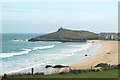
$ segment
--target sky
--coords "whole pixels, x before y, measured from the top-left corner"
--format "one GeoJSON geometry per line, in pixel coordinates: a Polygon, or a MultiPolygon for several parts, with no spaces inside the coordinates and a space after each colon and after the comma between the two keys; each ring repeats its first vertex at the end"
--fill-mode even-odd
{"type": "Polygon", "coordinates": [[[103,32],[117,32],[118,30],[118,3],[116,2],[3,2],[2,5],[2,32],[5,33],[48,33],[53,32],[57,30],[61,27],[68,29],[79,30],[84,30],[91,31],[96,33],[103,32]]]}

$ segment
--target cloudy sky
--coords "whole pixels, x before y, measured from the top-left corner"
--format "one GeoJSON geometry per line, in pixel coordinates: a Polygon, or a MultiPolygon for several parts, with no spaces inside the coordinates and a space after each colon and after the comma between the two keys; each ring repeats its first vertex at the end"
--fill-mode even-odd
{"type": "Polygon", "coordinates": [[[118,3],[116,2],[3,2],[2,5],[2,17],[3,33],[47,33],[56,31],[59,27],[60,27],[77,30],[86,30],[94,32],[117,32],[118,24],[118,3]]]}

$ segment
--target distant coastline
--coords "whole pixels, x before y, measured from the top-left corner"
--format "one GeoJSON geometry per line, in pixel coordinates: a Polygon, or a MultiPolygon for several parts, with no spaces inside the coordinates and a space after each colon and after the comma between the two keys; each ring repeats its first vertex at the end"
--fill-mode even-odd
{"type": "Polygon", "coordinates": [[[60,27],[62,28],[60,28],[55,32],[47,34],[46,34],[39,36],[38,36],[34,38],[29,39],[28,41],[32,42],[41,41],[56,41],[65,43],[66,42],[86,42],[88,40],[109,40],[120,41],[120,36],[119,38],[120,33],[113,33],[109,32],[97,34],[92,32],[81,30],[73,30],[67,29],[60,27]]]}
{"type": "Polygon", "coordinates": [[[40,41],[51,41],[66,42],[86,42],[88,40],[98,40],[99,39],[99,35],[95,33],[87,31],[82,30],[78,31],[76,30],[72,30],[61,28],[59,28],[58,31],[51,33],[40,36],[38,36],[34,38],[29,39],[28,41],[33,41],[31,42],[40,41]]]}

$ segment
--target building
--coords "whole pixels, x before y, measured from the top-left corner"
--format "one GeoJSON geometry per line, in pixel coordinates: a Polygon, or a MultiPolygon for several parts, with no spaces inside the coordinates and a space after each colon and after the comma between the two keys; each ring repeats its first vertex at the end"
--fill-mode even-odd
{"type": "Polygon", "coordinates": [[[116,33],[100,33],[99,35],[99,39],[102,40],[118,40],[118,34],[116,33]]]}
{"type": "Polygon", "coordinates": [[[117,34],[118,36],[117,40],[120,41],[120,33],[117,34]]]}

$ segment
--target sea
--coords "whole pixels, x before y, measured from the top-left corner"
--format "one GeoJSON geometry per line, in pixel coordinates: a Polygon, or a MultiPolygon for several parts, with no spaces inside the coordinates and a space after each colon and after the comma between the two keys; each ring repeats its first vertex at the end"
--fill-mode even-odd
{"type": "Polygon", "coordinates": [[[31,68],[34,68],[34,72],[36,73],[39,72],[43,72],[47,74],[48,74],[55,71],[55,69],[54,68],[50,68],[46,69],[45,66],[48,65],[53,65],[51,66],[58,65],[64,65],[68,66],[71,65],[84,61],[84,60],[89,58],[95,55],[102,48],[103,44],[97,43],[78,42],[68,42],[64,43],[60,42],[48,42],[44,41],[32,42],[28,42],[28,39],[30,39],[37,36],[44,35],[40,33],[3,33],[2,36],[2,53],[0,53],[0,60],[2,60],[2,63],[0,64],[1,68],[0,75],[14,73],[31,73],[31,68]],[[88,56],[85,56],[86,55],[88,56]]]}

